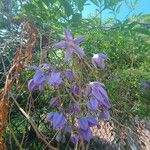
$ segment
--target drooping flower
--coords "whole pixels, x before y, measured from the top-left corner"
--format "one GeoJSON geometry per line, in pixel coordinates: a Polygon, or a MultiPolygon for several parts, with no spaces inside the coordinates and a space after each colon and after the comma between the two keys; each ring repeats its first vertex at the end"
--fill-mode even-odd
{"type": "Polygon", "coordinates": [[[90,128],[89,128],[85,130],[81,129],[79,129],[79,132],[82,138],[87,141],[89,142],[92,137],[92,134],[90,128]]]}
{"type": "Polygon", "coordinates": [[[53,86],[59,86],[61,84],[62,80],[61,76],[61,72],[52,71],[49,77],[47,77],[48,83],[53,86]]]}
{"type": "Polygon", "coordinates": [[[108,108],[110,108],[111,107],[107,93],[105,89],[103,88],[101,83],[97,81],[93,82],[92,82],[87,85],[86,89],[86,93],[88,93],[87,97],[88,96],[93,96],[98,100],[99,104],[108,108]]]}
{"type": "Polygon", "coordinates": [[[106,68],[105,67],[105,63],[104,62],[107,57],[105,54],[99,53],[98,54],[94,54],[92,58],[92,63],[94,67],[98,67],[102,69],[106,68]]]}
{"type": "Polygon", "coordinates": [[[50,112],[49,114],[48,112],[46,119],[45,118],[46,122],[48,122],[52,121],[53,129],[56,129],[63,128],[65,123],[65,118],[63,114],[62,113],[54,112],[50,112]]]}
{"type": "Polygon", "coordinates": [[[92,96],[88,102],[87,101],[87,106],[90,110],[95,111],[98,109],[99,105],[99,104],[98,100],[94,97],[92,96]]]}
{"type": "Polygon", "coordinates": [[[46,79],[40,70],[36,70],[35,74],[34,75],[32,80],[31,78],[28,82],[28,88],[30,92],[34,91],[35,90],[42,90],[44,84],[46,80],[46,79]]]}
{"type": "Polygon", "coordinates": [[[50,71],[50,67],[49,64],[42,64],[40,65],[38,66],[40,67],[34,66],[30,66],[29,68],[34,70],[35,71],[35,75],[34,73],[33,78],[28,81],[28,88],[30,92],[36,90],[42,90],[43,87],[46,82],[46,77],[45,72],[50,71]]]}
{"type": "Polygon", "coordinates": [[[69,111],[75,114],[77,114],[81,111],[79,103],[72,103],[74,104],[70,104],[69,107],[69,111]]]}
{"type": "Polygon", "coordinates": [[[57,97],[52,97],[49,102],[50,105],[53,106],[57,106],[59,102],[57,97]]]}
{"type": "Polygon", "coordinates": [[[83,36],[79,36],[78,38],[73,39],[73,38],[69,30],[68,29],[64,29],[65,39],[65,41],[63,41],[53,44],[54,47],[60,48],[64,48],[66,49],[65,54],[64,60],[67,61],[71,59],[73,54],[73,52],[74,52],[80,56],[81,57],[83,57],[85,54],[82,48],[77,45],[78,44],[85,38],[83,36]]]}
{"type": "Polygon", "coordinates": [[[76,144],[79,140],[79,135],[75,134],[72,134],[70,138],[71,142],[74,144],[76,144]]]}
{"type": "Polygon", "coordinates": [[[77,84],[73,84],[71,87],[71,92],[74,94],[79,95],[79,88],[77,84]]]}
{"type": "Polygon", "coordinates": [[[63,114],[61,113],[55,112],[52,119],[53,129],[58,129],[63,127],[65,123],[65,118],[63,114]]]}
{"type": "Polygon", "coordinates": [[[64,72],[66,78],[70,81],[73,79],[73,74],[72,70],[68,69],[64,72]]]}

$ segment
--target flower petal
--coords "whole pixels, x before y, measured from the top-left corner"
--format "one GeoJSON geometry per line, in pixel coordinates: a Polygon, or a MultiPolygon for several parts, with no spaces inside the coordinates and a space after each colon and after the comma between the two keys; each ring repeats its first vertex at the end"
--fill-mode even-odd
{"type": "Polygon", "coordinates": [[[66,78],[70,81],[73,79],[73,73],[71,69],[67,69],[64,73],[66,78]]]}
{"type": "Polygon", "coordinates": [[[111,104],[110,104],[108,95],[105,89],[101,86],[100,87],[100,91],[102,96],[104,100],[104,101],[103,105],[108,108],[112,107],[111,106],[111,104]]]}
{"type": "Polygon", "coordinates": [[[75,94],[79,95],[79,88],[77,84],[73,84],[71,87],[71,91],[74,95],[75,94]]]}
{"type": "Polygon", "coordinates": [[[98,122],[96,118],[92,116],[88,116],[87,118],[89,127],[93,127],[93,126],[97,125],[98,122]]]}
{"type": "Polygon", "coordinates": [[[61,72],[58,72],[52,71],[49,78],[48,79],[48,83],[51,85],[56,86],[60,85],[62,81],[61,76],[61,72]]]}
{"type": "Polygon", "coordinates": [[[82,48],[77,45],[75,45],[74,48],[77,54],[79,54],[80,58],[81,57],[85,56],[85,54],[82,48]]]}
{"type": "Polygon", "coordinates": [[[79,117],[78,123],[79,127],[83,130],[87,130],[89,128],[87,118],[85,117],[81,117],[80,119],[79,117]]]}
{"type": "Polygon", "coordinates": [[[69,30],[68,29],[64,29],[64,31],[65,37],[67,41],[72,41],[73,39],[73,38],[69,30]]]}
{"type": "Polygon", "coordinates": [[[65,123],[65,118],[63,114],[56,112],[55,112],[53,116],[53,129],[58,129],[63,127],[65,123]]]}
{"type": "Polygon", "coordinates": [[[64,60],[65,62],[70,60],[72,57],[73,53],[73,49],[69,47],[68,46],[65,52],[64,60]]]}
{"type": "Polygon", "coordinates": [[[62,42],[54,43],[53,45],[54,47],[59,48],[66,48],[67,46],[66,41],[60,41],[62,42]]]}
{"type": "Polygon", "coordinates": [[[90,141],[91,137],[92,139],[92,134],[90,129],[84,130],[80,129],[79,131],[82,138],[87,141],[90,141]]]}
{"type": "Polygon", "coordinates": [[[37,69],[33,77],[33,79],[35,84],[39,85],[46,81],[46,79],[43,74],[42,71],[38,70],[37,69]]]}
{"type": "Polygon", "coordinates": [[[28,88],[31,93],[33,90],[39,89],[37,88],[39,87],[35,84],[33,79],[30,79],[28,82],[28,88]]]}
{"type": "Polygon", "coordinates": [[[99,104],[96,98],[95,97],[91,97],[89,101],[87,102],[87,106],[90,110],[95,111],[98,109],[99,104]]]}
{"type": "Polygon", "coordinates": [[[110,108],[111,107],[107,93],[101,86],[97,87],[93,87],[92,89],[92,93],[97,99],[98,101],[99,99],[100,104],[104,105],[105,107],[110,108]]]}
{"type": "Polygon", "coordinates": [[[92,90],[92,95],[103,104],[104,102],[103,103],[103,98],[99,89],[99,87],[94,87],[93,85],[92,90]]]}
{"type": "Polygon", "coordinates": [[[78,37],[73,40],[75,44],[77,44],[81,42],[84,38],[84,36],[80,36],[78,37]]]}

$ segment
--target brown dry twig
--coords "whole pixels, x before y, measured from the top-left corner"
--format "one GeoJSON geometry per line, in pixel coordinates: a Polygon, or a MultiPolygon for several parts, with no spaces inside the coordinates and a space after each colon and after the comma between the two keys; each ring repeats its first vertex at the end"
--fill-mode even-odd
{"type": "Polygon", "coordinates": [[[39,131],[35,123],[31,117],[21,108],[19,104],[14,97],[12,93],[10,93],[11,97],[18,108],[21,112],[26,118],[33,128],[36,133],[37,137],[43,141],[51,150],[58,150],[58,149],[54,147],[47,141],[45,136],[39,131]]]}
{"type": "Polygon", "coordinates": [[[26,43],[21,45],[16,51],[13,61],[12,65],[8,71],[9,72],[5,72],[5,76],[6,76],[4,88],[3,87],[0,91],[0,150],[5,150],[6,148],[6,147],[3,141],[3,129],[4,125],[7,120],[7,119],[9,108],[8,102],[9,98],[9,92],[14,84],[15,82],[16,87],[19,88],[19,76],[25,65],[26,64],[31,60],[32,54],[32,50],[34,45],[36,41],[36,31],[34,27],[30,21],[24,21],[23,23],[22,32],[26,39],[26,43]]]}

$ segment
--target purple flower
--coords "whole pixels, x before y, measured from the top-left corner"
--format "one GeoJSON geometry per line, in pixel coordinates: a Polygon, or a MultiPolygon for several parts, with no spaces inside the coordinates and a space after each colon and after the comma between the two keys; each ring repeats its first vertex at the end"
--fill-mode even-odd
{"type": "Polygon", "coordinates": [[[100,53],[96,54],[94,54],[92,58],[92,63],[94,67],[98,67],[97,66],[102,69],[106,68],[105,67],[105,65],[104,60],[108,57],[104,54],[100,53]]]}
{"type": "Polygon", "coordinates": [[[100,119],[104,119],[109,120],[110,118],[109,110],[107,108],[103,108],[103,110],[101,112],[99,117],[100,119]]]}
{"type": "Polygon", "coordinates": [[[75,104],[70,104],[69,107],[69,111],[75,113],[73,114],[77,114],[81,111],[79,103],[73,103],[75,104]]]}
{"type": "Polygon", "coordinates": [[[55,86],[59,86],[61,84],[62,80],[61,76],[61,72],[52,71],[50,75],[47,79],[49,84],[55,86]]]}
{"type": "Polygon", "coordinates": [[[39,89],[39,86],[36,84],[35,84],[33,79],[30,79],[28,82],[28,88],[31,93],[33,91],[39,89]]]}
{"type": "Polygon", "coordinates": [[[92,139],[92,134],[90,129],[89,128],[86,130],[80,129],[79,132],[82,138],[87,141],[90,141],[91,137],[92,139]]]}
{"type": "Polygon", "coordinates": [[[65,123],[65,118],[63,114],[61,113],[55,112],[53,115],[52,119],[53,129],[58,129],[63,127],[65,123]]]}
{"type": "Polygon", "coordinates": [[[110,108],[111,107],[107,93],[105,89],[103,88],[101,83],[97,81],[93,82],[92,82],[89,84],[88,85],[86,89],[88,89],[88,92],[86,92],[90,95],[88,96],[93,96],[98,100],[99,104],[104,106],[108,108],[110,108]]]}
{"type": "Polygon", "coordinates": [[[83,130],[87,130],[89,128],[88,121],[86,117],[81,117],[80,119],[79,117],[78,123],[79,127],[83,130]]]}
{"type": "Polygon", "coordinates": [[[95,111],[98,109],[99,105],[99,104],[98,100],[94,97],[92,96],[88,102],[87,101],[87,106],[90,110],[95,111]]]}
{"type": "Polygon", "coordinates": [[[78,38],[73,39],[73,38],[69,30],[68,29],[64,29],[65,39],[65,41],[62,41],[54,44],[53,46],[59,48],[64,48],[66,49],[65,56],[64,60],[67,61],[71,59],[74,51],[76,53],[81,57],[83,57],[85,54],[82,48],[77,45],[78,44],[85,38],[83,36],[79,36],[78,38]]]}
{"type": "Polygon", "coordinates": [[[95,126],[95,124],[96,126],[98,122],[96,118],[92,116],[87,116],[89,117],[86,117],[88,122],[88,126],[91,127],[95,126]]]}
{"type": "Polygon", "coordinates": [[[57,97],[54,97],[50,99],[49,104],[52,106],[57,106],[59,102],[57,97]]]}
{"type": "Polygon", "coordinates": [[[35,74],[34,75],[32,80],[31,78],[28,82],[28,88],[30,92],[36,90],[42,90],[43,87],[46,80],[46,79],[43,74],[40,70],[36,70],[35,74]]]}
{"type": "Polygon", "coordinates": [[[76,144],[79,140],[79,135],[75,134],[71,135],[70,139],[73,144],[76,144]]]}
{"type": "Polygon", "coordinates": [[[44,75],[41,70],[37,69],[33,77],[33,80],[36,85],[39,85],[46,81],[46,79],[44,75]]]}
{"type": "Polygon", "coordinates": [[[46,82],[46,73],[50,71],[51,71],[49,64],[42,64],[40,65],[38,66],[40,67],[35,66],[31,66],[28,68],[33,69],[35,70],[35,74],[34,74],[32,79],[30,81],[29,79],[28,86],[29,91],[40,90],[42,90],[44,85],[46,82]]]}
{"type": "Polygon", "coordinates": [[[71,92],[74,94],[79,95],[79,88],[77,84],[73,84],[71,87],[71,92]]]}
{"type": "Polygon", "coordinates": [[[70,81],[73,79],[73,74],[72,70],[68,69],[64,72],[64,73],[67,79],[70,81]]]}
{"type": "Polygon", "coordinates": [[[46,122],[50,122],[53,118],[53,116],[55,112],[50,112],[49,114],[48,112],[45,120],[46,122]]]}

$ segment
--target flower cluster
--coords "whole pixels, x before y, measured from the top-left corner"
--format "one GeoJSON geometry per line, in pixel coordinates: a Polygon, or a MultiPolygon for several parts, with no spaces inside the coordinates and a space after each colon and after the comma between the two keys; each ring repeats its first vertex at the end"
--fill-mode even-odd
{"type": "Polygon", "coordinates": [[[58,71],[53,69],[49,64],[42,64],[38,67],[36,66],[32,66],[29,68],[34,69],[35,73],[32,79],[29,80],[28,84],[28,88],[30,92],[34,91],[35,90],[42,90],[44,86],[46,83],[53,86],[59,86],[61,84],[62,80],[61,76],[61,72],[58,71]]]}
{"type": "MultiPolygon", "coordinates": [[[[59,142],[65,142],[65,134],[69,132],[71,142],[75,144],[81,139],[89,141],[92,137],[91,127],[97,126],[100,119],[104,118],[106,119],[110,119],[109,110],[111,106],[108,97],[107,92],[104,88],[104,86],[101,82],[97,81],[93,81],[86,85],[79,85],[78,81],[75,78],[75,74],[74,70],[70,69],[65,69],[67,70],[60,71],[48,64],[42,64],[38,67],[34,66],[31,67],[35,72],[32,79],[29,80],[28,84],[28,88],[30,92],[36,90],[40,90],[44,89],[44,85],[47,84],[53,87],[57,90],[59,89],[60,85],[64,84],[63,88],[65,89],[65,85],[64,82],[67,82],[67,90],[69,84],[70,91],[67,92],[71,98],[68,103],[61,99],[57,94],[49,100],[49,104],[52,109],[57,111],[52,111],[47,114],[45,121],[50,124],[50,125],[54,131],[59,131],[55,139],[59,142]]],[[[73,58],[73,54],[75,53],[77,57],[84,57],[85,54],[82,48],[77,45],[85,38],[82,35],[77,38],[73,38],[69,30],[64,28],[65,40],[57,43],[53,44],[54,47],[59,48],[66,49],[64,56],[65,62],[73,58]]],[[[105,54],[100,53],[98,54],[94,54],[92,58],[92,63],[93,67],[98,67],[102,69],[106,68],[104,62],[107,57],[105,54]]]]}

